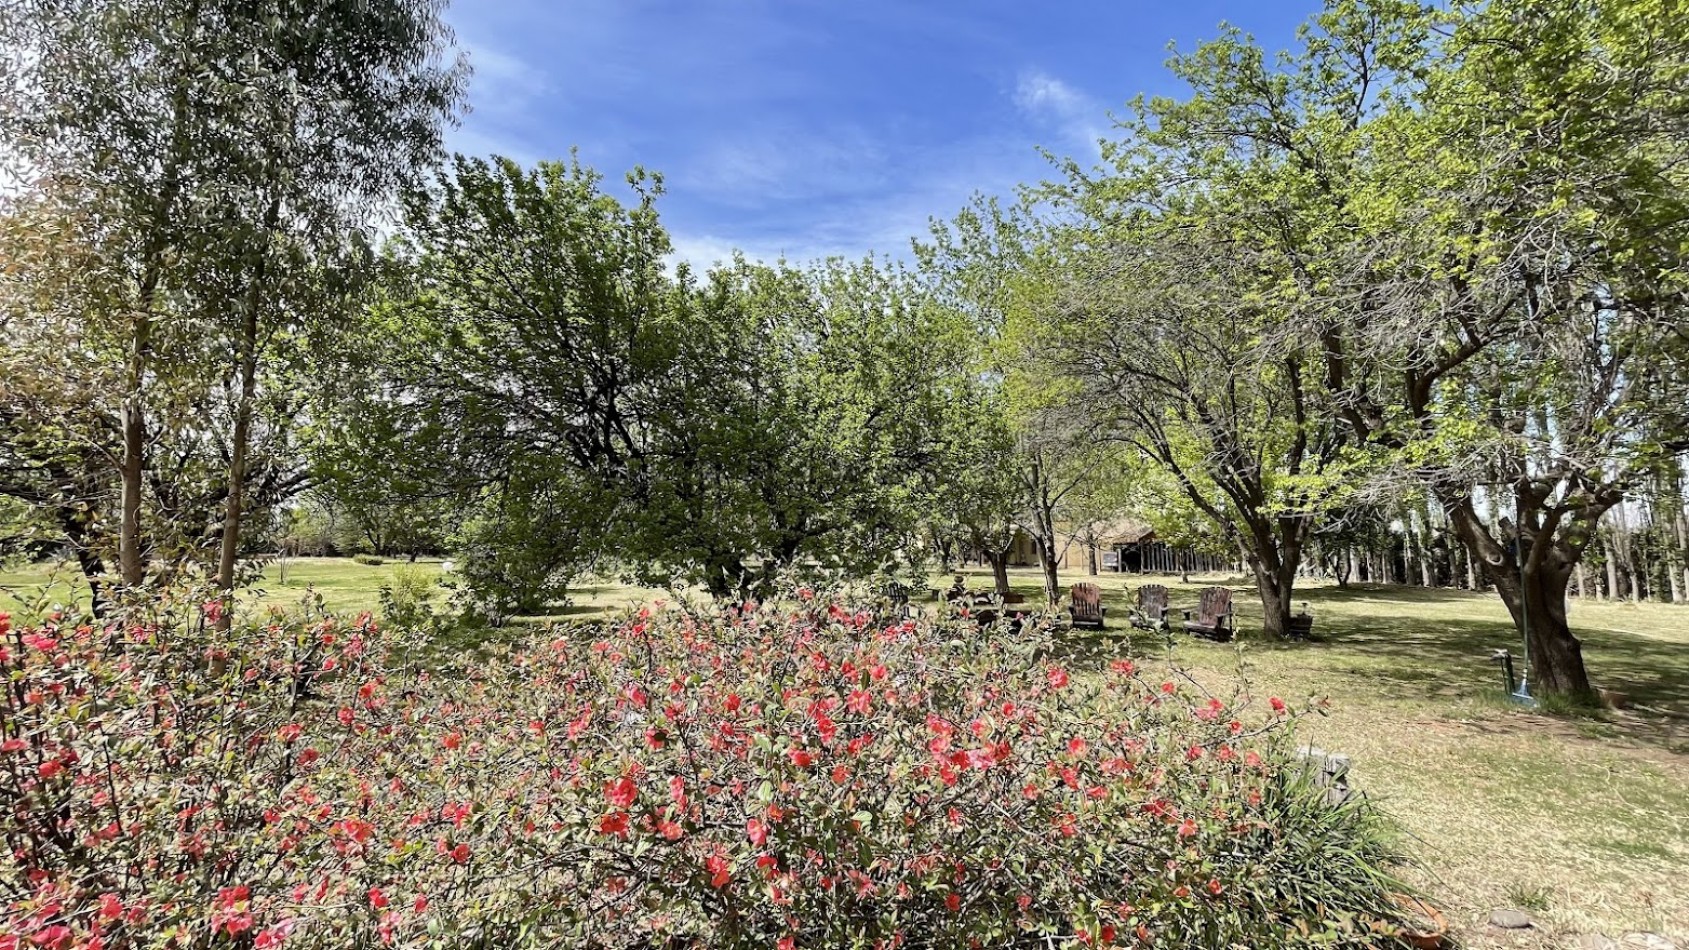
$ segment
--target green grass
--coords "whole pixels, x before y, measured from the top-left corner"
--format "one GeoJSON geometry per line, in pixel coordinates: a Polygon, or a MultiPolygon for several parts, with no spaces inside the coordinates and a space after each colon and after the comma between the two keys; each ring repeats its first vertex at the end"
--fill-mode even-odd
{"type": "MultiPolygon", "coordinates": [[[[394,558],[373,566],[354,563],[351,559],[302,557],[270,562],[246,595],[251,601],[267,605],[291,606],[319,596],[327,610],[342,614],[376,609],[378,589],[392,582],[398,570],[418,571],[430,578],[443,579],[440,559],[420,559],[414,562],[394,558]]],[[[72,565],[38,566],[0,570],[0,610],[19,611],[37,603],[87,602],[87,587],[72,565]]],[[[587,618],[604,615],[647,599],[661,596],[661,592],[590,579],[571,592],[571,604],[559,607],[548,619],[587,618]]],[[[441,586],[432,599],[442,604],[449,592],[441,586]]]]}
{"type": "MultiPolygon", "coordinates": [[[[1596,683],[1628,692],[1638,707],[1630,711],[1530,711],[1506,701],[1490,653],[1501,646],[1519,652],[1516,631],[1494,595],[1361,584],[1346,590],[1311,581],[1300,595],[1314,611],[1316,643],[1282,644],[1245,640],[1227,645],[1142,634],[1124,624],[1132,588],[1151,579],[1106,575],[1098,580],[1109,608],[1108,630],[1075,637],[1069,659],[1074,668],[1098,667],[1128,651],[1144,662],[1178,667],[1205,684],[1226,691],[1241,682],[1255,695],[1329,701],[1326,714],[1303,719],[1300,739],[1353,756],[1353,781],[1397,819],[1424,865],[1411,876],[1471,946],[1560,947],[1576,933],[1658,931],[1689,943],[1689,606],[1577,602],[1571,615],[1596,683]],[[1490,910],[1527,903],[1540,926],[1532,931],[1499,937],[1482,926],[1490,910]]],[[[287,604],[314,592],[336,611],[372,609],[376,590],[404,563],[365,566],[338,559],[292,559],[285,573],[273,564],[250,595],[259,602],[287,604]]],[[[609,583],[579,587],[557,617],[590,619],[663,594],[609,583]]],[[[0,609],[8,609],[7,595],[70,597],[75,587],[40,570],[0,572],[0,609]]],[[[1213,577],[1189,584],[1170,583],[1176,615],[1205,583],[1228,583],[1236,589],[1240,630],[1259,628],[1259,607],[1243,579],[1213,577]]],[[[466,658],[519,634],[457,630],[439,649],[466,658]]],[[[1011,586],[1034,603],[1042,596],[1036,572],[1015,571],[1011,586]]],[[[971,586],[989,587],[988,573],[968,571],[971,586]]],[[[415,569],[438,574],[439,562],[421,562],[415,569]]],[[[946,575],[932,578],[932,587],[948,586],[946,575]]],[[[930,593],[917,598],[930,610],[930,593]]]]}

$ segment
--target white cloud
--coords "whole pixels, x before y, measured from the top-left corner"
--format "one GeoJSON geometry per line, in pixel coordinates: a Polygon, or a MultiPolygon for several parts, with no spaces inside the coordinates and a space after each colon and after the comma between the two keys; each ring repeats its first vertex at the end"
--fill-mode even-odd
{"type": "Polygon", "coordinates": [[[818,132],[792,129],[770,129],[730,137],[716,143],[675,174],[675,183],[710,194],[713,199],[727,203],[756,206],[773,201],[786,201],[864,191],[884,187],[886,154],[880,143],[858,127],[837,127],[818,132]]]}
{"type": "Polygon", "coordinates": [[[1107,137],[1111,124],[1105,109],[1096,100],[1056,77],[1037,69],[1028,69],[1020,74],[1013,95],[1014,104],[1022,113],[1036,122],[1057,130],[1070,145],[1083,144],[1095,149],[1098,139],[1107,137]]]}
{"type": "Polygon", "coordinates": [[[483,44],[465,42],[464,49],[472,69],[470,96],[479,108],[494,112],[506,112],[518,110],[530,100],[551,89],[550,79],[544,71],[516,56],[483,44]]]}
{"type": "Polygon", "coordinates": [[[1015,104],[1028,113],[1049,113],[1064,118],[1088,109],[1085,97],[1075,89],[1059,79],[1037,70],[1030,70],[1022,73],[1018,81],[1014,96],[1015,104]]]}

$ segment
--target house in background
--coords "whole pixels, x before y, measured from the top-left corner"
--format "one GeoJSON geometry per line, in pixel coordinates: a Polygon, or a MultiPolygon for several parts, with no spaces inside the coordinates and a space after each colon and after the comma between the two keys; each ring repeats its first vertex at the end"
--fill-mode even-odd
{"type": "MultiPolygon", "coordinates": [[[[1120,518],[1061,535],[1058,540],[1058,569],[1068,573],[1183,574],[1236,570],[1235,562],[1169,544],[1159,539],[1151,525],[1134,519],[1120,518]]],[[[1018,567],[1033,567],[1039,564],[1037,547],[1030,535],[1017,529],[1010,550],[1009,564],[1018,567]]]]}

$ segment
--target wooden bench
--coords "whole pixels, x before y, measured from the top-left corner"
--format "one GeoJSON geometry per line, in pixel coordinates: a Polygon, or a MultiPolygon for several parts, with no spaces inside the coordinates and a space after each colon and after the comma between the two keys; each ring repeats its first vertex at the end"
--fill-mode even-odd
{"type": "Polygon", "coordinates": [[[1184,611],[1184,630],[1194,635],[1222,642],[1231,640],[1235,634],[1233,596],[1229,589],[1220,587],[1209,587],[1200,592],[1197,609],[1184,611]]]}

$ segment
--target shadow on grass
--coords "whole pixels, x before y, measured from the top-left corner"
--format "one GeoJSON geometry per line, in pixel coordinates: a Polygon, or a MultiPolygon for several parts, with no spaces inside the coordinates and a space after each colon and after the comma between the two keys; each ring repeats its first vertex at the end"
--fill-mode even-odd
{"type": "MultiPolygon", "coordinates": [[[[1501,673],[1490,658],[1496,649],[1510,649],[1521,672],[1525,666],[1520,636],[1511,621],[1456,618],[1441,613],[1499,606],[1492,595],[1478,592],[1399,587],[1361,586],[1342,589],[1331,587],[1309,589],[1304,597],[1314,608],[1319,641],[1300,643],[1251,638],[1250,650],[1274,654],[1306,654],[1330,671],[1370,677],[1392,694],[1440,699],[1482,699],[1501,696],[1501,673]],[[1384,608],[1376,613],[1365,609],[1374,605],[1384,608]]],[[[1582,625],[1574,613],[1574,632],[1582,642],[1586,664],[1595,685],[1626,692],[1637,709],[1626,711],[1541,711],[1559,719],[1600,721],[1611,734],[1664,747],[1675,752],[1689,751],[1689,644],[1610,628],[1589,617],[1582,625]]],[[[1531,717],[1501,720],[1518,722],[1520,730],[1529,730],[1531,717]]],[[[1511,708],[1497,699],[1497,710],[1511,708]]]]}

